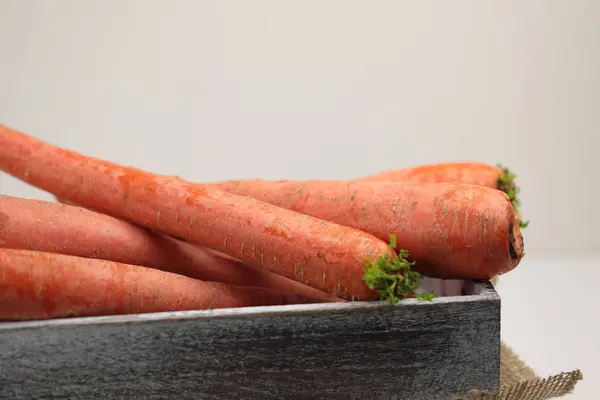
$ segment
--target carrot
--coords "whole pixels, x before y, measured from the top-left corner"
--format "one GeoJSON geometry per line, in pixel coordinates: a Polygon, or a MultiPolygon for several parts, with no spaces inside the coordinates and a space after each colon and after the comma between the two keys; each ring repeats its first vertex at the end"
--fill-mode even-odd
{"type": "MultiPolygon", "coordinates": [[[[448,162],[444,163],[428,164],[412,167],[390,170],[360,178],[357,180],[378,181],[393,181],[418,184],[425,183],[463,183],[484,186],[497,189],[506,193],[509,197],[515,211],[520,215],[520,203],[518,196],[520,189],[515,182],[516,175],[507,168],[501,165],[495,166],[479,162],[448,162]]],[[[520,221],[520,228],[526,228],[529,222],[520,221]]]]}
{"type": "Polygon", "coordinates": [[[424,184],[420,185],[394,182],[312,180],[306,181],[234,181],[215,183],[214,186],[238,195],[248,196],[285,208],[362,230],[382,239],[391,233],[395,235],[400,246],[407,251],[417,263],[416,270],[426,276],[451,279],[487,279],[515,268],[523,255],[523,243],[517,217],[507,195],[501,191],[481,186],[454,183],[424,184]]]}
{"type": "MultiPolygon", "coordinates": [[[[385,300],[397,301],[401,298],[408,298],[417,297],[424,300],[432,298],[432,292],[416,293],[418,286],[417,281],[423,278],[421,274],[408,270],[413,264],[402,258],[393,267],[403,270],[406,287],[394,292],[390,292],[384,289],[380,295],[385,300]]],[[[381,269],[390,269],[389,263],[375,263],[375,266],[370,265],[366,270],[366,274],[365,279],[370,287],[379,287],[376,281],[379,273],[381,269]],[[375,273],[375,276],[368,276],[375,273]]],[[[201,251],[205,253],[213,254],[217,257],[221,257],[238,262],[240,261],[232,257],[215,250],[200,247],[201,251]]],[[[66,199],[54,196],[58,202],[79,207],[77,204],[66,199]]],[[[320,298],[312,295],[304,290],[289,290],[290,292],[304,294],[310,298],[320,298]]],[[[165,239],[170,239],[180,243],[183,246],[197,247],[192,244],[166,236],[165,239]]],[[[323,296],[329,296],[329,298],[324,298],[325,301],[343,301],[338,298],[319,292],[323,296]]],[[[307,286],[288,279],[280,277],[306,288],[307,286]]],[[[283,289],[283,285],[272,285],[273,289],[279,286],[283,289]]],[[[255,286],[262,286],[259,281],[255,286]]],[[[402,257],[407,257],[404,252],[402,257]]],[[[265,287],[271,287],[271,285],[265,285],[265,287]]],[[[310,290],[316,290],[309,287],[310,290]]]]}
{"type": "Polygon", "coordinates": [[[0,320],[26,320],[123,314],[241,307],[267,305],[297,304],[306,300],[301,296],[285,294],[263,288],[249,287],[202,281],[158,270],[108,261],[26,250],[0,249],[0,320]]]}
{"type": "MultiPolygon", "coordinates": [[[[402,257],[389,260],[384,256],[376,260],[370,260],[365,270],[364,280],[368,287],[377,289],[380,298],[395,303],[403,298],[407,298],[416,297],[422,300],[429,300],[436,296],[431,292],[426,292],[416,293],[419,286],[419,281],[424,277],[420,274],[410,269],[414,264],[406,260],[406,253],[401,251],[402,257]],[[394,287],[394,283],[401,278],[404,284],[394,287]]],[[[229,260],[240,261],[232,257],[215,250],[204,248],[200,248],[201,252],[212,254],[218,257],[223,257],[229,260]]],[[[290,290],[290,292],[305,293],[307,297],[320,300],[320,296],[313,295],[305,290],[297,290],[290,290]]],[[[323,296],[330,296],[322,299],[329,302],[338,301],[344,301],[336,297],[319,292],[323,296]]],[[[193,244],[177,240],[168,236],[164,237],[176,241],[182,246],[187,246],[193,249],[195,247],[193,244]]],[[[77,205],[76,203],[60,197],[56,197],[57,201],[67,204],[77,205]]],[[[310,290],[317,290],[307,286],[286,278],[280,277],[310,290]]],[[[278,285],[272,284],[274,288],[284,288],[284,285],[278,285]]],[[[395,250],[395,244],[389,245],[395,250]]],[[[395,240],[392,234],[390,239],[395,240]]],[[[268,272],[259,269],[258,271],[268,272]]]]}
{"type": "Polygon", "coordinates": [[[48,252],[90,258],[95,258],[149,267],[175,273],[202,280],[241,285],[266,287],[284,292],[296,293],[325,302],[332,302],[341,300],[318,290],[265,270],[252,267],[238,261],[224,259],[206,249],[201,249],[173,238],[155,233],[126,221],[79,207],[51,202],[0,195],[0,247],[48,252]]]}
{"type": "Polygon", "coordinates": [[[158,232],[217,250],[254,266],[280,274],[338,297],[357,300],[375,300],[379,293],[374,287],[369,287],[363,280],[367,260],[386,260],[392,263],[399,261],[398,255],[384,241],[362,231],[284,209],[255,199],[234,195],[206,185],[193,184],[176,177],[164,176],[90,157],[51,145],[18,131],[2,126],[0,130],[0,169],[34,186],[71,201],[135,223],[158,232]]]}
{"type": "Polygon", "coordinates": [[[398,181],[417,184],[426,183],[462,183],[497,188],[498,178],[502,176],[503,172],[500,168],[485,163],[473,162],[449,162],[445,163],[428,164],[405,168],[385,171],[356,179],[358,180],[381,181],[398,181]]]}
{"type": "MultiPolygon", "coordinates": [[[[201,253],[204,254],[208,253],[209,255],[224,259],[233,261],[237,263],[242,262],[238,259],[230,256],[221,252],[211,249],[205,248],[198,246],[193,246],[201,249],[201,253]]],[[[84,207],[76,203],[66,199],[60,197],[54,196],[57,202],[78,207],[89,209],[96,212],[104,214],[100,211],[91,209],[90,207],[84,207]]],[[[254,268],[245,264],[243,264],[247,267],[251,268],[256,271],[259,275],[263,274],[266,276],[272,276],[273,274],[267,271],[262,270],[254,268]]],[[[272,279],[268,279],[264,282],[266,287],[271,287],[271,285],[267,283],[272,279]]],[[[188,245],[188,243],[180,240],[175,241],[184,245],[188,245]]],[[[287,281],[289,285],[290,279],[284,277],[284,281],[287,281]]],[[[304,290],[306,290],[306,285],[300,285],[304,290]]],[[[229,283],[237,283],[235,282],[227,282],[220,280],[220,282],[229,283]]],[[[292,282],[293,286],[298,284],[293,281],[292,282]]],[[[170,239],[175,239],[169,236],[168,236],[166,237],[170,239]]],[[[333,299],[332,295],[327,297],[333,299]]],[[[328,295],[322,294],[326,296],[328,295]]]]}

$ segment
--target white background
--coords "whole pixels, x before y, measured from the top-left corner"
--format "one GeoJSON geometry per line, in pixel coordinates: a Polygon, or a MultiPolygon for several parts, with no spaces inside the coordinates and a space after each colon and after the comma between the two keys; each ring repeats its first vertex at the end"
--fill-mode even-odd
{"type": "MultiPolygon", "coordinates": [[[[532,221],[525,234],[527,256],[519,268],[500,281],[503,304],[503,336],[541,375],[581,367],[586,377],[574,398],[589,398],[600,377],[591,360],[600,354],[592,337],[598,333],[593,316],[591,280],[599,276],[594,258],[600,251],[597,153],[600,141],[600,1],[577,1],[372,1],[152,1],[0,0],[0,123],[89,155],[198,181],[238,178],[349,178],[394,168],[436,161],[475,160],[509,165],[519,176],[524,217],[532,221]],[[586,263],[574,263],[573,258],[587,258],[586,263]]],[[[49,195],[0,174],[0,192],[17,196],[50,199],[49,195]]]]}

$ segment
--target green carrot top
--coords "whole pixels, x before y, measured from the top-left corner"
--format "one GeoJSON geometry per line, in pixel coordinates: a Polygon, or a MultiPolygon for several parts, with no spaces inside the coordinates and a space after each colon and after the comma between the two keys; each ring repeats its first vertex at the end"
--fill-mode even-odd
{"type": "MultiPolygon", "coordinates": [[[[421,300],[430,301],[435,297],[434,291],[422,293],[416,293],[418,286],[418,281],[424,277],[421,274],[412,270],[412,266],[416,263],[407,260],[408,254],[406,250],[401,249],[398,253],[398,259],[390,260],[389,254],[382,255],[376,260],[367,260],[366,263],[369,266],[365,269],[364,280],[370,289],[378,288],[379,298],[383,301],[388,301],[394,304],[403,299],[410,296],[414,296],[421,300]]],[[[390,235],[390,247],[395,250],[397,246],[395,235],[390,235]]]]}
{"type": "MultiPolygon", "coordinates": [[[[497,181],[498,189],[504,192],[508,195],[512,205],[515,211],[520,219],[520,201],[517,197],[520,191],[520,189],[515,181],[517,175],[515,174],[501,164],[496,165],[503,171],[503,175],[499,176],[497,181]]],[[[519,219],[519,224],[521,228],[526,228],[530,222],[519,219]]]]}

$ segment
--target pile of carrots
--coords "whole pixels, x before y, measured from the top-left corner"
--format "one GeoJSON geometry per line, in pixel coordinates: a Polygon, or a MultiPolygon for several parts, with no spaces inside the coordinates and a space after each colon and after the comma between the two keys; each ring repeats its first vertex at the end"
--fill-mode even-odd
{"type": "Polygon", "coordinates": [[[54,195],[57,201],[41,201],[0,194],[0,320],[24,320],[288,304],[357,301],[397,301],[409,297],[431,300],[433,293],[419,293],[419,281],[423,276],[445,279],[488,279],[516,268],[524,254],[518,199],[514,174],[505,168],[479,163],[439,163],[395,170],[349,180],[252,180],[198,183],[90,157],[50,144],[15,129],[0,125],[0,170],[54,195]]]}

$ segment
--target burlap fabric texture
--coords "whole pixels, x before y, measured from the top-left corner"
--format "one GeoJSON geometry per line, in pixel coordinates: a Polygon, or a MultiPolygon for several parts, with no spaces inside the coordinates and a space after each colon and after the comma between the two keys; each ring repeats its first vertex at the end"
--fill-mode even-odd
{"type": "Polygon", "coordinates": [[[537,376],[532,369],[527,366],[505,343],[501,343],[500,389],[497,393],[491,393],[478,390],[474,390],[470,393],[462,397],[457,398],[456,400],[542,400],[560,398],[572,392],[577,382],[583,378],[582,373],[578,370],[560,373],[543,379],[537,376]]]}

